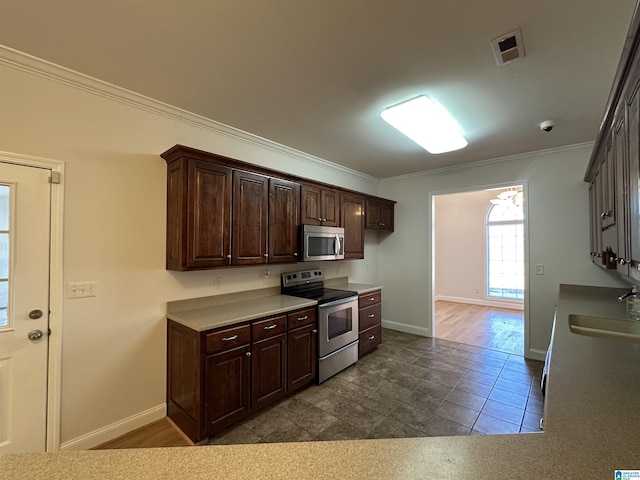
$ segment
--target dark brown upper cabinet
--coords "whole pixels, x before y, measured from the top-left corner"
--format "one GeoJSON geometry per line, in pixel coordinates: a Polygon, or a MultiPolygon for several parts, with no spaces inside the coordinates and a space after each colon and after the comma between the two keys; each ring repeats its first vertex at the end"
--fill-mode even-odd
{"type": "Polygon", "coordinates": [[[394,228],[394,202],[378,200],[367,199],[365,213],[365,228],[376,230],[393,232],[394,228]]]}
{"type": "Polygon", "coordinates": [[[593,263],[603,268],[616,270],[627,280],[635,284],[640,280],[640,12],[636,11],[632,20],[607,104],[584,180],[590,184],[589,195],[591,238],[591,258],[593,263]]]}
{"type": "Polygon", "coordinates": [[[232,169],[200,160],[189,161],[183,158],[169,164],[167,188],[167,251],[166,264],[168,269],[175,270],[202,269],[228,265],[230,259],[231,241],[230,236],[231,214],[232,169]]]}
{"type": "Polygon", "coordinates": [[[345,228],[344,247],[345,259],[364,259],[364,223],[365,200],[363,197],[344,193],[341,197],[341,226],[345,228]]]}
{"type": "Polygon", "coordinates": [[[364,258],[363,243],[365,220],[365,201],[378,205],[377,230],[393,229],[393,201],[330,186],[261,167],[230,158],[179,145],[175,145],[161,155],[167,162],[167,241],[166,264],[168,270],[192,270],[277,263],[294,263],[298,261],[300,223],[330,226],[344,226],[347,234],[345,249],[345,258],[364,258]]]}
{"type": "Polygon", "coordinates": [[[338,191],[305,184],[301,186],[302,204],[302,214],[301,223],[311,225],[338,226],[340,219],[340,196],[338,191]]]}
{"type": "Polygon", "coordinates": [[[298,258],[298,229],[300,222],[300,184],[276,178],[270,178],[269,183],[269,263],[295,263],[298,258]]]}
{"type": "Polygon", "coordinates": [[[232,265],[252,265],[268,263],[267,241],[268,237],[268,177],[239,170],[234,170],[233,175],[233,206],[232,239],[232,265]]]}

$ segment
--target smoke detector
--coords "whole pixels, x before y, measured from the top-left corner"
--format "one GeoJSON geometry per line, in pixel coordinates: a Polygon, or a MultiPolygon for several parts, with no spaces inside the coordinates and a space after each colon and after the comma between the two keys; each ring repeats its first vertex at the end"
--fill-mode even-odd
{"type": "Polygon", "coordinates": [[[491,45],[498,66],[502,66],[519,60],[525,56],[521,32],[519,29],[492,40],[491,45]]]}

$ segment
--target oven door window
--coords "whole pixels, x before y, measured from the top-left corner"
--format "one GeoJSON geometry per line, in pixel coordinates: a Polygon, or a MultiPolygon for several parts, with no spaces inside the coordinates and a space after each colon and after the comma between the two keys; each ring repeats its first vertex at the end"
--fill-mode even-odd
{"type": "Polygon", "coordinates": [[[335,338],[352,331],[352,308],[347,308],[328,314],[328,340],[335,338]]]}

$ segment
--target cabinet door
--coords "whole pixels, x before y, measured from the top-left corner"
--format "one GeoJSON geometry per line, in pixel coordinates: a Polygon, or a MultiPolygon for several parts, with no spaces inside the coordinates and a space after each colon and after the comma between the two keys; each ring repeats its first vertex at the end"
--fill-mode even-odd
{"type": "Polygon", "coordinates": [[[611,144],[606,147],[606,151],[601,168],[602,175],[603,213],[603,228],[605,229],[614,226],[616,223],[616,207],[615,203],[616,189],[616,177],[615,173],[616,167],[616,158],[614,155],[614,150],[611,144]]]}
{"type": "Polygon", "coordinates": [[[367,229],[371,229],[378,230],[381,228],[381,206],[380,202],[372,200],[366,200],[366,206],[365,215],[366,223],[365,225],[367,229]]]}
{"type": "Polygon", "coordinates": [[[321,212],[320,208],[321,196],[320,189],[312,186],[303,184],[301,187],[301,223],[311,225],[320,225],[322,222],[321,212]]]}
{"type": "Polygon", "coordinates": [[[394,232],[394,203],[390,202],[381,202],[380,207],[380,215],[381,229],[384,230],[394,232]]]}
{"type": "Polygon", "coordinates": [[[321,192],[321,203],[322,225],[327,226],[338,226],[340,221],[340,196],[338,191],[322,189],[321,192]]]}
{"type": "Polygon", "coordinates": [[[229,264],[231,207],[231,169],[201,161],[194,161],[189,163],[188,172],[188,210],[182,213],[187,215],[186,268],[209,268],[229,264]]]}
{"type": "Polygon", "coordinates": [[[308,325],[308,326],[289,331],[287,343],[288,357],[288,372],[287,379],[288,391],[290,392],[315,381],[317,356],[316,352],[317,330],[315,325],[308,325]]]}
{"type": "Polygon", "coordinates": [[[345,259],[364,259],[364,198],[351,195],[343,195],[341,208],[342,218],[341,224],[345,230],[345,239],[344,244],[345,259]]]}
{"type": "Polygon", "coordinates": [[[624,116],[624,110],[623,108],[614,122],[613,143],[613,150],[615,161],[615,180],[616,190],[615,203],[617,234],[617,249],[616,253],[617,259],[617,271],[624,275],[628,275],[629,269],[628,262],[630,258],[629,253],[629,246],[630,242],[629,233],[629,164],[626,149],[627,138],[626,131],[626,124],[624,116]]]}
{"type": "Polygon", "coordinates": [[[250,410],[250,346],[245,346],[206,357],[205,366],[205,425],[204,430],[208,435],[219,430],[246,416],[250,410]]]}
{"type": "Polygon", "coordinates": [[[594,264],[601,266],[602,250],[601,231],[600,220],[601,222],[600,211],[598,205],[598,199],[599,195],[598,188],[598,183],[597,178],[590,183],[589,192],[590,221],[591,241],[591,257],[594,264]]]}
{"type": "Polygon", "coordinates": [[[626,259],[630,260],[629,267],[629,275],[636,280],[640,280],[640,183],[640,80],[636,78],[627,100],[627,151],[629,166],[629,248],[626,259]]]}
{"type": "Polygon", "coordinates": [[[296,183],[274,178],[270,178],[269,183],[269,210],[268,214],[269,230],[269,263],[296,263],[298,256],[298,227],[300,223],[299,207],[300,203],[300,185],[296,183]]]}
{"type": "Polygon", "coordinates": [[[233,207],[232,264],[239,265],[263,264],[267,262],[268,206],[268,177],[243,171],[235,170],[233,174],[233,207]]]}
{"type": "Polygon", "coordinates": [[[257,410],[267,405],[281,397],[286,393],[286,334],[282,334],[252,343],[252,385],[251,406],[252,410],[257,410]]]}

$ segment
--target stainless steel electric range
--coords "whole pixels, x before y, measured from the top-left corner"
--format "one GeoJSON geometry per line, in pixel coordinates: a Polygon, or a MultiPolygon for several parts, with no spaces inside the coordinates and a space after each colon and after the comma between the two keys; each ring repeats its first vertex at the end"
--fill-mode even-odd
{"type": "Polygon", "coordinates": [[[323,269],[312,269],[300,271],[283,273],[281,277],[281,294],[316,300],[318,304],[318,383],[321,383],[351,365],[357,362],[358,356],[358,297],[357,292],[327,288],[324,285],[323,269]]]}

